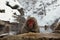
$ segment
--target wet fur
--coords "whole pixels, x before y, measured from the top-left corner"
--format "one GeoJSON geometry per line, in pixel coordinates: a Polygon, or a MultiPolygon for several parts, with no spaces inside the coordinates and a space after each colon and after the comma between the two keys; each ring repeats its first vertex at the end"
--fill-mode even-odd
{"type": "Polygon", "coordinates": [[[22,28],[21,33],[25,33],[32,32],[39,33],[40,31],[39,32],[39,27],[38,27],[36,19],[33,17],[29,18],[28,19],[28,20],[27,20],[22,28]],[[27,21],[30,19],[33,19],[35,22],[34,26],[30,31],[29,28],[27,25],[27,21]]]}

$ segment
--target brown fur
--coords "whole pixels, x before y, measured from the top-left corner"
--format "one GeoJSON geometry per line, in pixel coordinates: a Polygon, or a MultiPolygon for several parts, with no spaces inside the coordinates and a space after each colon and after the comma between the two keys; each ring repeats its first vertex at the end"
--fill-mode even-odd
{"type": "Polygon", "coordinates": [[[56,27],[54,29],[56,30],[60,30],[60,22],[58,23],[57,23],[56,27]]]}
{"type": "Polygon", "coordinates": [[[56,26],[54,28],[53,34],[54,33],[60,33],[60,22],[56,23],[56,26]]]}
{"type": "Polygon", "coordinates": [[[31,32],[31,31],[36,33],[39,32],[39,27],[38,27],[36,19],[33,17],[29,17],[31,18],[27,18],[29,19],[27,20],[22,28],[21,33],[26,33],[31,32]],[[30,31],[27,25],[27,21],[30,19],[33,19],[35,21],[34,26],[30,31]]]}

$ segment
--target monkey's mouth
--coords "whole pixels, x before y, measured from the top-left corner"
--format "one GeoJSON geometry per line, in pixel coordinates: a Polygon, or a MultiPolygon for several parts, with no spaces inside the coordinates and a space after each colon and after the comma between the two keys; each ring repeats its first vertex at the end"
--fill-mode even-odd
{"type": "Polygon", "coordinates": [[[29,24],[28,28],[29,27],[31,30],[33,28],[33,24],[29,24]]]}
{"type": "Polygon", "coordinates": [[[34,22],[34,20],[29,20],[28,22],[28,26],[29,28],[33,28],[34,22]]]}

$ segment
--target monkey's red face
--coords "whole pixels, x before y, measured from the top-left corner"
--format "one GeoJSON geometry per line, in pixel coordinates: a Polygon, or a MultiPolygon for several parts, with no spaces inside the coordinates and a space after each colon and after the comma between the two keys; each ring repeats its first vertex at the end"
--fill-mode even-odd
{"type": "Polygon", "coordinates": [[[33,28],[33,26],[35,22],[33,19],[31,19],[27,21],[28,26],[29,28],[33,28]]]}

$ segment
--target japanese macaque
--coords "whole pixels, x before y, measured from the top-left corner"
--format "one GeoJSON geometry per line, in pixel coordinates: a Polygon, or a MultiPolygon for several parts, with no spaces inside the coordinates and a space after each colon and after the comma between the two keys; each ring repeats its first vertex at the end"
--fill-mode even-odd
{"type": "Polygon", "coordinates": [[[39,29],[39,27],[38,27],[36,19],[34,17],[30,17],[30,19],[29,17],[25,24],[22,28],[21,33],[25,33],[32,32],[36,33],[40,32],[39,29]]]}
{"type": "Polygon", "coordinates": [[[58,23],[57,23],[56,27],[54,29],[56,30],[60,30],[60,22],[58,23]]]}
{"type": "Polygon", "coordinates": [[[60,33],[60,22],[59,22],[55,24],[57,25],[54,27],[53,33],[60,33]]]}

